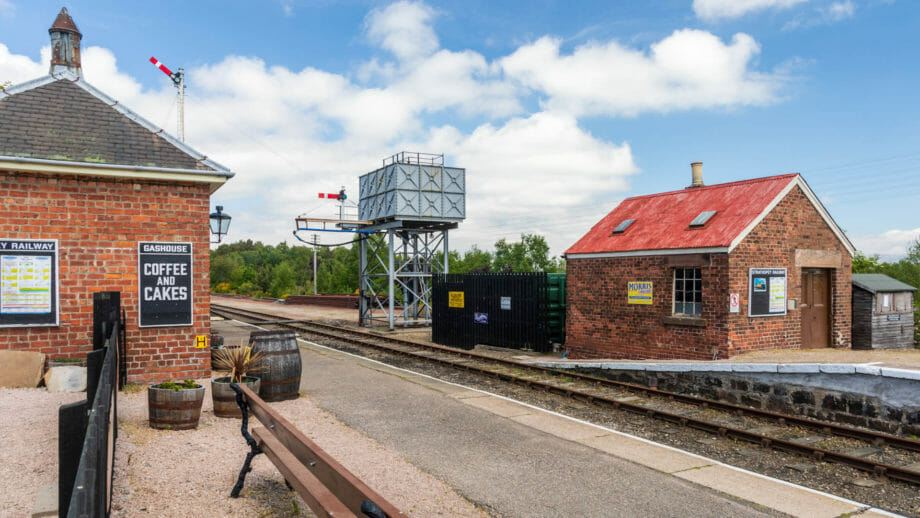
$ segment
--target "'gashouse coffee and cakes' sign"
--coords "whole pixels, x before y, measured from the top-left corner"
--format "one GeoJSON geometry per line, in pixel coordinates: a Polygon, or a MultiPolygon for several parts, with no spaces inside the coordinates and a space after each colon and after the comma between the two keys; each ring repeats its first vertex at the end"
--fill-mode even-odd
{"type": "Polygon", "coordinates": [[[138,272],[139,284],[139,327],[161,326],[180,326],[192,324],[192,243],[139,242],[138,256],[139,260],[138,272]]]}

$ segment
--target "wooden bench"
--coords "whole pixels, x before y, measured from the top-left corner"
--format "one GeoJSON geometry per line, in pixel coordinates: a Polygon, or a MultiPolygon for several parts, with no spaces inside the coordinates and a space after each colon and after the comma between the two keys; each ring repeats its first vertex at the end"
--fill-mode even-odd
{"type": "Polygon", "coordinates": [[[285,478],[288,485],[298,492],[310,508],[319,516],[389,518],[406,517],[403,513],[341,465],[272,408],[248,387],[232,383],[231,388],[237,393],[237,402],[242,412],[241,432],[251,450],[247,455],[230,497],[237,498],[243,486],[246,474],[251,470],[251,461],[256,454],[263,453],[271,460],[285,478]],[[248,431],[248,418],[250,411],[265,427],[254,427],[251,436],[248,431]]]}

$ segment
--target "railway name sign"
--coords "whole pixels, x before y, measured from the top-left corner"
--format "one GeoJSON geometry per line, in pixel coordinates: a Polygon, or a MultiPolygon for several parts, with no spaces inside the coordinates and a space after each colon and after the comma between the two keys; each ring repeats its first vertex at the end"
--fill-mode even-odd
{"type": "Polygon", "coordinates": [[[139,327],[170,326],[192,326],[192,243],[138,242],[139,316],[139,327]]]}

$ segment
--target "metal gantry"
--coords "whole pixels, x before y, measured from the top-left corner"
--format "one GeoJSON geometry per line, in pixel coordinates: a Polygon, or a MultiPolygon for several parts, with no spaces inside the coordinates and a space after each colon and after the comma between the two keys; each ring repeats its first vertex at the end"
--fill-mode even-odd
{"type": "Polygon", "coordinates": [[[407,228],[404,222],[393,222],[377,230],[374,236],[359,242],[359,322],[361,326],[370,327],[386,326],[392,329],[398,326],[430,325],[431,319],[432,274],[448,273],[448,230],[458,227],[456,223],[450,223],[407,228]]]}

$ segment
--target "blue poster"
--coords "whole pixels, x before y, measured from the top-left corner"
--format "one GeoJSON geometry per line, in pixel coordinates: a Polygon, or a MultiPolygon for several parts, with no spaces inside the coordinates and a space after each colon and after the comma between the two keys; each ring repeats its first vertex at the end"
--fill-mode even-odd
{"type": "Polygon", "coordinates": [[[474,323],[479,324],[488,324],[488,313],[484,313],[474,312],[474,323]]]}

